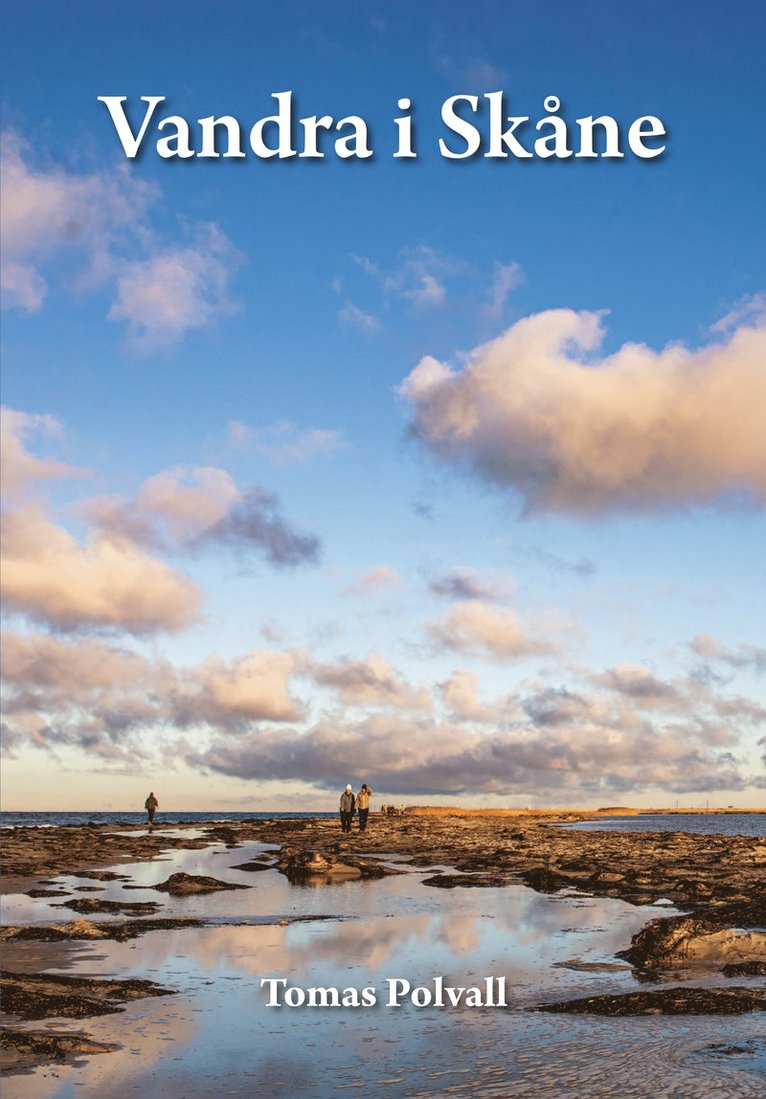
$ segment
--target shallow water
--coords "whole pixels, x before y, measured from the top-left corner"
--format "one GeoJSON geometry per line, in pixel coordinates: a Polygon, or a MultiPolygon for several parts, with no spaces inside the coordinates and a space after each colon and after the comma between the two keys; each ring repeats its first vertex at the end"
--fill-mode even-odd
{"type": "Polygon", "coordinates": [[[758,813],[696,813],[656,814],[646,813],[635,816],[605,816],[594,820],[562,823],[551,826],[575,830],[589,830],[631,832],[682,832],[707,835],[718,834],[766,838],[766,812],[758,813]]]}
{"type": "MultiPolygon", "coordinates": [[[[229,868],[265,851],[263,845],[248,843],[236,848],[169,852],[167,860],[117,866],[138,884],[155,883],[178,869],[252,884],[248,890],[182,898],[61,876],[62,884],[103,884],[104,892],[78,895],[162,901],[161,915],[195,915],[241,921],[324,914],[327,920],[279,926],[222,924],[198,929],[152,932],[127,943],[75,943],[65,973],[148,977],[179,992],[176,996],[134,1002],[122,1015],[54,1023],[55,1029],[85,1030],[98,1040],[120,1043],[118,1052],[93,1057],[81,1066],[48,1067],[6,1080],[5,1097],[23,1099],[90,1095],[113,1099],[136,1094],[191,1099],[212,1095],[430,1095],[621,1097],[762,1096],[766,1051],[762,1040],[763,1016],[611,1019],[541,1014],[531,1010],[537,1003],[574,996],[635,990],[638,986],[629,968],[579,970],[570,964],[620,965],[614,954],[658,911],[604,898],[538,894],[524,887],[441,890],[422,886],[423,869],[382,880],[303,888],[292,886],[276,871],[249,873],[229,868]],[[400,977],[427,988],[436,974],[455,985],[481,984],[486,976],[506,977],[508,1008],[386,1006],[386,980],[400,977]],[[268,1007],[260,978],[279,976],[299,987],[375,988],[379,1002],[370,1008],[268,1007]]],[[[19,895],[7,901],[14,922],[64,920],[74,914],[19,895]]],[[[703,971],[679,975],[696,983],[717,982],[717,977],[703,971]]]]}
{"type": "MultiPolygon", "coordinates": [[[[38,811],[0,812],[0,828],[24,827],[82,826],[91,823],[102,824],[137,825],[146,823],[147,815],[145,810],[135,811],[64,811],[44,812],[38,811]]],[[[209,810],[195,811],[167,811],[160,808],[155,821],[160,827],[175,823],[205,823],[212,822],[222,824],[252,819],[259,820],[309,818],[337,819],[337,812],[309,812],[249,811],[229,812],[209,810]]]]}

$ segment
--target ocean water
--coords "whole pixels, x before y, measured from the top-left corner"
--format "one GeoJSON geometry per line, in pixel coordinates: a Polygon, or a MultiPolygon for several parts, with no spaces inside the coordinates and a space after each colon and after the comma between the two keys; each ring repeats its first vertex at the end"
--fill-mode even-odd
{"type": "MultiPolygon", "coordinates": [[[[707,834],[718,834],[766,837],[766,810],[762,813],[725,813],[717,814],[683,813],[669,815],[648,813],[635,816],[604,816],[595,820],[553,825],[557,827],[635,832],[648,831],[679,831],[707,834]]],[[[80,825],[92,823],[100,824],[131,825],[146,823],[146,811],[73,812],[0,812],[0,827],[80,825]]],[[[159,828],[180,823],[218,822],[222,823],[253,819],[322,818],[333,819],[338,815],[333,812],[293,812],[271,811],[235,812],[209,811],[161,811],[155,817],[155,826],[159,828]]]]}
{"type": "Polygon", "coordinates": [[[719,834],[766,838],[766,810],[762,813],[715,813],[641,814],[637,816],[600,817],[596,820],[567,823],[556,826],[577,830],[604,830],[634,833],[639,832],[684,832],[698,834],[719,834]]]}
{"type": "MultiPolygon", "coordinates": [[[[91,823],[100,824],[132,825],[145,823],[147,818],[146,810],[133,812],[125,811],[84,812],[65,811],[47,812],[0,812],[0,827],[26,826],[30,827],[87,825],[91,823]]],[[[183,823],[192,824],[204,822],[217,822],[222,823],[256,819],[321,818],[335,818],[338,814],[331,812],[290,812],[276,811],[262,812],[184,811],[160,811],[155,816],[155,827],[183,823]]]]}

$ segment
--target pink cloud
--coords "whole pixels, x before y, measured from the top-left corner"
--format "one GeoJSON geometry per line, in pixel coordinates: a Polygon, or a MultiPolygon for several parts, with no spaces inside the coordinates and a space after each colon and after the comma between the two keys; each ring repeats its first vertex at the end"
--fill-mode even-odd
{"type": "Polygon", "coordinates": [[[525,627],[512,609],[489,606],[479,600],[470,600],[454,605],[443,619],[429,623],[427,628],[431,639],[438,648],[450,650],[483,654],[499,660],[511,660],[553,652],[555,647],[547,638],[534,634],[525,627]]]}
{"type": "Polygon", "coordinates": [[[22,494],[28,489],[42,482],[53,479],[80,478],[89,476],[88,471],[51,458],[41,459],[30,452],[25,444],[30,438],[42,436],[49,439],[57,439],[62,433],[61,425],[54,417],[47,415],[30,414],[4,407],[0,412],[0,485],[6,499],[22,494]]]}
{"type": "Polygon", "coordinates": [[[639,344],[625,344],[609,357],[595,357],[603,337],[600,314],[558,309],[523,318],[495,340],[473,350],[461,371],[426,356],[399,388],[413,410],[412,431],[437,459],[467,467],[484,480],[518,491],[529,510],[570,512],[581,515],[743,499],[762,505],[766,499],[766,433],[763,429],[763,409],[766,405],[766,328],[740,327],[727,339],[692,352],[673,344],[658,352],[639,344]]]}
{"type": "Polygon", "coordinates": [[[176,632],[190,625],[199,615],[202,597],[198,586],[135,546],[95,536],[82,545],[65,529],[52,523],[38,506],[32,506],[5,517],[2,563],[2,589],[6,607],[65,629],[75,629],[83,626],[120,628],[138,634],[162,630],[176,632]]]}

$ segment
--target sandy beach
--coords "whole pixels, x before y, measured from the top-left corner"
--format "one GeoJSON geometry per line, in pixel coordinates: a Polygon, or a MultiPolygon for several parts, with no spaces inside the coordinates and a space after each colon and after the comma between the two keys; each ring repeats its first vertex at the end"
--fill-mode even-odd
{"type": "MultiPolygon", "coordinates": [[[[355,906],[353,888],[365,887],[367,904],[386,889],[408,887],[417,898],[435,894],[447,914],[464,897],[543,896],[562,900],[586,898],[636,914],[620,948],[596,964],[574,958],[569,968],[630,977],[631,986],[592,988],[586,996],[556,996],[547,988],[524,1010],[591,1017],[736,1015],[766,1009],[766,935],[766,840],[756,836],[551,828],[551,824],[597,821],[598,814],[571,811],[495,812],[413,809],[400,816],[373,815],[368,832],[342,836],[336,820],[312,817],[156,827],[103,825],[11,829],[5,834],[3,893],[9,906],[3,930],[3,1065],[14,1085],[30,1078],[20,1074],[44,1065],[80,1063],[99,1054],[115,1057],[120,1043],[101,1041],[92,1023],[140,1001],[172,1002],[182,990],[145,976],[141,959],[157,936],[176,936],[183,954],[183,939],[225,922],[231,928],[275,928],[282,934],[298,923],[338,921],[370,922],[370,911],[355,906]],[[132,948],[132,972],[81,976],[83,951],[118,948],[123,942],[132,948]],[[173,859],[206,858],[218,857],[215,875],[174,870],[173,859]],[[282,881],[282,909],[275,911],[264,885],[282,881]],[[351,906],[339,914],[337,900],[342,894],[351,906]],[[317,897],[312,909],[293,901],[317,897]],[[77,976],[66,972],[77,958],[77,976]]],[[[17,1095],[56,1094],[27,1086],[17,1095]]]]}

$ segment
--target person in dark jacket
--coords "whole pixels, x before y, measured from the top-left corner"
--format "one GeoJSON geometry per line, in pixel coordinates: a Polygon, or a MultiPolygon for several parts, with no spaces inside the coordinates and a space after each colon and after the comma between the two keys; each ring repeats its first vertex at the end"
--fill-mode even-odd
{"type": "Polygon", "coordinates": [[[340,798],[340,813],[341,827],[343,832],[351,833],[351,823],[355,808],[356,800],[351,785],[348,783],[340,798]]]}
{"type": "Polygon", "coordinates": [[[147,812],[147,822],[150,827],[153,825],[155,812],[159,805],[158,801],[151,791],[145,802],[145,808],[147,812]]]}

